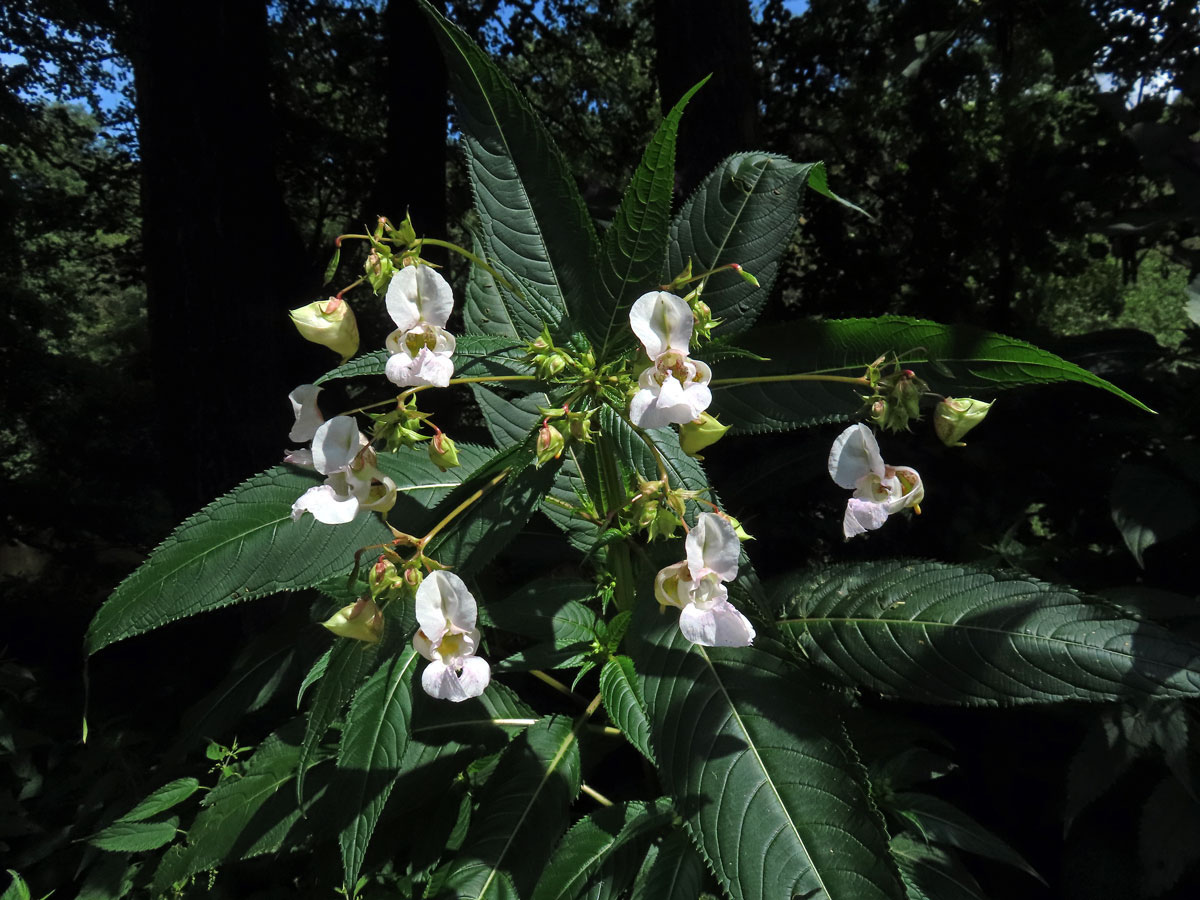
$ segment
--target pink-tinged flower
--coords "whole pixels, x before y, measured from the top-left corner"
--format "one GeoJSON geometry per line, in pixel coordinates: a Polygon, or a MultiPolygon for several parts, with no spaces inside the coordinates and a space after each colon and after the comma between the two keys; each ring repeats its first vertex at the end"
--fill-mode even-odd
{"type": "Polygon", "coordinates": [[[359,344],[359,335],[355,317],[350,306],[343,298],[336,296],[324,301],[317,301],[290,311],[289,315],[300,333],[307,340],[328,347],[341,355],[343,362],[355,354],[359,344]]]}
{"type": "Polygon", "coordinates": [[[828,461],[829,473],[836,484],[855,492],[848,502],[843,521],[844,534],[846,539],[880,528],[890,516],[908,507],[920,512],[919,504],[924,499],[924,489],[920,476],[914,469],[887,465],[882,459],[878,445],[871,431],[865,425],[857,424],[846,429],[834,441],[828,461]]]}
{"type": "Polygon", "coordinates": [[[362,509],[386,511],[394,505],[397,487],[394,482],[376,468],[376,458],[367,438],[359,432],[354,419],[347,416],[338,416],[321,425],[315,432],[310,451],[292,451],[286,459],[291,463],[313,467],[327,478],[323,484],[312,487],[292,505],[292,519],[297,520],[307,511],[324,524],[342,524],[352,521],[362,509]]]}
{"type": "Polygon", "coordinates": [[[425,264],[403,267],[390,280],[386,296],[386,307],[397,328],[387,337],[386,346],[391,354],[385,368],[385,375],[397,386],[447,386],[454,370],[452,358],[456,343],[454,337],[444,327],[453,308],[453,296],[450,286],[440,274],[425,264]]]}
{"type": "Polygon", "coordinates": [[[691,642],[705,646],[749,646],[755,637],[753,625],[728,601],[728,592],[724,583],[737,577],[740,542],[732,524],[712,512],[700,515],[685,541],[686,560],[661,569],[655,580],[655,597],[661,605],[681,608],[679,626],[682,634],[691,642]]]}
{"type": "Polygon", "coordinates": [[[490,666],[485,660],[475,655],[482,637],[477,627],[477,603],[461,578],[450,572],[438,570],[425,577],[416,591],[415,614],[420,627],[413,639],[414,649],[430,662],[422,673],[422,687],[431,697],[458,702],[481,695],[490,681],[490,666]]]}
{"type": "Polygon", "coordinates": [[[630,402],[630,417],[634,424],[646,428],[660,428],[672,424],[684,424],[697,420],[713,400],[708,386],[712,372],[705,363],[690,359],[688,351],[694,325],[693,313],[685,300],[667,292],[646,293],[634,303],[629,314],[631,328],[641,342],[652,365],[639,374],[639,389],[630,402]]]}

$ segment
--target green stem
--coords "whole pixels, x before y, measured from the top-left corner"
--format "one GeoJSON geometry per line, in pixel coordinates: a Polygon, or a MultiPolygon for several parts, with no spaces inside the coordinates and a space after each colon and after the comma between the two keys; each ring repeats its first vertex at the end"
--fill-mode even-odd
{"type": "Polygon", "coordinates": [[[471,505],[479,500],[486,492],[506,478],[510,473],[511,469],[506,469],[462,502],[439,522],[418,543],[418,552],[423,554],[425,548],[433,538],[453,520],[471,505]]]}
{"type": "Polygon", "coordinates": [[[482,258],[456,244],[438,239],[430,238],[420,238],[411,246],[418,250],[425,244],[444,248],[457,253],[485,270],[495,279],[523,299],[523,294],[482,258]]]}
{"type": "Polygon", "coordinates": [[[454,378],[450,379],[449,385],[455,385],[475,383],[514,381],[537,381],[537,375],[499,375],[497,376],[485,376],[454,378]]]}
{"type": "Polygon", "coordinates": [[[587,702],[582,696],[573,691],[564,684],[541,670],[530,670],[530,674],[560,693],[570,698],[581,705],[587,702]]]}
{"type": "Polygon", "coordinates": [[[760,376],[714,379],[710,382],[711,386],[721,386],[762,383],[813,381],[819,381],[851,384],[861,386],[870,386],[870,382],[864,377],[841,376],[813,374],[792,374],[788,375],[760,376]]]}

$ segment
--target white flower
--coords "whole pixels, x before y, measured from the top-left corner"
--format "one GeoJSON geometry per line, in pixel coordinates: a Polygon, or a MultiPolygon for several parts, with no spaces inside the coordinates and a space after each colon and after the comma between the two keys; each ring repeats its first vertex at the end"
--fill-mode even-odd
{"type": "Polygon", "coordinates": [[[847,539],[881,527],[889,516],[909,507],[920,513],[919,505],[925,496],[921,477],[914,469],[887,465],[882,459],[878,445],[871,431],[865,425],[857,424],[846,429],[834,440],[827,465],[832,479],[840,486],[855,492],[848,502],[843,522],[844,535],[847,539]]]}
{"type": "Polygon", "coordinates": [[[401,387],[428,385],[446,387],[453,373],[452,355],[455,349],[455,338],[444,329],[453,307],[453,296],[450,286],[438,272],[424,265],[402,267],[390,280],[386,296],[386,308],[398,328],[387,337],[386,346],[392,355],[385,366],[385,373],[389,380],[401,387]]]}
{"type": "Polygon", "coordinates": [[[639,374],[639,389],[630,403],[630,417],[634,424],[646,428],[660,428],[672,424],[684,424],[696,420],[711,403],[712,397],[708,384],[711,379],[711,371],[705,363],[690,359],[688,352],[694,321],[691,309],[684,299],[662,291],[645,294],[634,303],[629,314],[631,326],[653,364],[639,374]]]}
{"type": "Polygon", "coordinates": [[[452,573],[439,570],[433,572],[422,581],[416,592],[415,613],[420,627],[413,638],[414,649],[430,662],[422,674],[422,687],[432,697],[456,702],[479,696],[486,688],[490,680],[490,666],[484,659],[475,656],[481,636],[477,627],[477,603],[460,577],[452,573]]]}
{"type": "Polygon", "coordinates": [[[294,426],[289,434],[289,439],[293,441],[306,442],[312,439],[318,427],[324,422],[324,418],[317,405],[317,396],[323,388],[310,384],[299,385],[288,396],[295,418],[294,426]]]}
{"type": "Polygon", "coordinates": [[[679,624],[682,635],[694,643],[706,646],[749,646],[755,637],[753,625],[729,601],[725,583],[737,576],[740,544],[733,525],[713,512],[700,515],[685,541],[686,560],[661,569],[655,580],[655,594],[660,604],[681,608],[679,624]]]}
{"type": "Polygon", "coordinates": [[[298,465],[310,465],[327,478],[323,484],[311,488],[292,505],[292,519],[297,520],[307,511],[324,524],[342,524],[352,521],[362,509],[386,511],[394,505],[397,487],[394,482],[375,467],[375,455],[366,437],[359,432],[354,419],[347,416],[337,416],[318,427],[313,437],[311,451],[292,451],[286,459],[298,465]]]}

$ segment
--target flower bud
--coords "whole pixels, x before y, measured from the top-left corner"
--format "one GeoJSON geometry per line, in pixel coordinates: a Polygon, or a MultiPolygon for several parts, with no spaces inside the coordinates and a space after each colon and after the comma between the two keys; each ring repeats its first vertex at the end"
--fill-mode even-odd
{"type": "Polygon", "coordinates": [[[760,285],[756,277],[742,268],[740,264],[734,263],[729,266],[745,281],[755,287],[759,287],[760,285]]]}
{"type": "Polygon", "coordinates": [[[429,444],[429,458],[442,472],[460,465],[455,442],[435,426],[435,434],[429,444]]]}
{"type": "Polygon", "coordinates": [[[740,541],[744,542],[756,539],[746,531],[738,519],[734,516],[722,513],[722,518],[726,519],[733,527],[736,535],[740,541]]]}
{"type": "Polygon", "coordinates": [[[389,221],[387,229],[391,239],[398,242],[402,246],[407,247],[414,243],[417,237],[411,219],[411,215],[407,214],[405,219],[396,226],[391,226],[389,221]]]}
{"type": "Polygon", "coordinates": [[[379,244],[379,247],[370,251],[365,264],[366,277],[376,295],[385,292],[396,270],[395,264],[387,248],[379,244]]]}
{"type": "Polygon", "coordinates": [[[717,442],[728,431],[729,427],[721,424],[715,417],[704,411],[698,419],[680,426],[680,447],[687,455],[701,459],[698,452],[717,442]]]}
{"type": "Polygon", "coordinates": [[[672,509],[665,505],[656,504],[658,508],[654,517],[647,528],[648,538],[651,542],[659,537],[671,538],[682,523],[678,516],[672,509]]]}
{"type": "Polygon", "coordinates": [[[960,439],[984,419],[993,403],[980,401],[970,398],[945,398],[937,406],[934,417],[934,425],[937,436],[946,446],[966,446],[960,439]]]}
{"type": "Polygon", "coordinates": [[[401,577],[392,563],[385,557],[381,555],[373,566],[368,576],[368,582],[372,599],[376,599],[400,585],[401,577]]]}
{"type": "Polygon", "coordinates": [[[403,576],[405,582],[412,589],[419,587],[425,577],[417,565],[410,565],[405,568],[403,576]]]}
{"type": "Polygon", "coordinates": [[[340,610],[322,624],[326,628],[339,636],[372,643],[378,643],[384,627],[382,610],[372,601],[365,597],[340,610]]]}
{"type": "Polygon", "coordinates": [[[346,300],[335,296],[326,301],[317,301],[289,311],[289,315],[302,337],[309,341],[325,346],[341,355],[343,363],[357,352],[359,344],[358,326],[352,310],[346,300]]]}
{"type": "Polygon", "coordinates": [[[538,468],[551,459],[560,459],[565,445],[564,437],[558,429],[546,422],[542,426],[538,433],[536,448],[538,468]]]}

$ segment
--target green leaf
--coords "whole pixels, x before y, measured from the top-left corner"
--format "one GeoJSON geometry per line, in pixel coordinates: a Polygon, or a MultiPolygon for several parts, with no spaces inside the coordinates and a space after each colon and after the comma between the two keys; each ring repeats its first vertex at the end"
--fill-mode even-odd
{"type": "Polygon", "coordinates": [[[674,610],[662,615],[644,587],[629,635],[632,655],[643,678],[653,745],[661,779],[718,879],[734,900],[771,900],[798,895],[835,900],[865,900],[902,897],[900,878],[888,864],[887,841],[881,817],[871,804],[863,772],[847,742],[828,695],[785,662],[761,648],[707,648],[692,644],[680,635],[674,610]]]}
{"type": "Polygon", "coordinates": [[[1045,884],[1044,880],[1022,856],[1005,841],[951,804],[937,797],[917,792],[902,792],[892,795],[886,806],[912,822],[927,841],[944,844],[1013,866],[1024,871],[1045,884]]]}
{"type": "MultiPolygon", "coordinates": [[[[529,105],[487,55],[456,26],[423,1],[422,7],[443,50],[467,155],[468,167],[487,257],[498,262],[540,296],[544,302],[536,307],[528,289],[522,293],[534,320],[544,320],[553,326],[564,317],[570,304],[574,312],[583,308],[594,296],[599,241],[568,164],[529,105]]],[[[516,324],[521,338],[532,339],[541,330],[528,320],[516,324]]]]}
{"type": "MultiPolygon", "coordinates": [[[[292,467],[278,466],[248,480],[182,523],[151,555],[147,561],[120,584],[93,618],[84,645],[91,654],[110,644],[188,616],[273,593],[314,586],[330,576],[350,571],[357,549],[391,540],[391,534],[376,513],[364,513],[348,524],[333,526],[321,524],[308,514],[293,523],[290,507],[307,489],[319,483],[319,476],[292,467]]],[[[379,468],[396,482],[401,493],[388,519],[404,530],[428,519],[425,511],[461,483],[461,470],[439,471],[425,453],[416,450],[379,456],[379,468]]]]}
{"type": "Polygon", "coordinates": [[[757,278],[761,287],[754,287],[729,271],[711,276],[702,294],[714,317],[723,321],[715,333],[724,337],[750,329],[769,298],[783,251],[796,226],[799,201],[812,164],[797,164],[783,156],[756,152],[734,154],[719,164],[686,201],[672,223],[670,248],[664,280],[669,280],[683,270],[690,258],[695,274],[730,263],[737,263],[757,278]]]}
{"type": "Polygon", "coordinates": [[[1145,567],[1143,554],[1149,547],[1183,533],[1200,521],[1200,515],[1188,484],[1154,468],[1127,463],[1118,470],[1111,493],[1112,517],[1114,523],[1120,531],[1127,547],[1141,568],[1145,567]]]}
{"type": "Polygon", "coordinates": [[[412,681],[420,656],[409,646],[390,659],[385,660],[353,697],[337,758],[339,774],[335,787],[338,798],[352,817],[339,836],[344,868],[344,884],[350,888],[356,883],[369,841],[397,777],[408,742],[412,700],[412,681]]]}
{"type": "Polygon", "coordinates": [[[375,663],[378,646],[347,639],[337,639],[329,653],[325,675],[318,684],[308,715],[305,732],[298,755],[296,792],[298,803],[303,804],[303,790],[306,771],[315,760],[315,754],[327,731],[375,663]]]}
{"type": "Polygon", "coordinates": [[[600,689],[604,699],[604,706],[612,720],[636,749],[650,761],[654,762],[653,753],[649,745],[649,725],[633,661],[628,657],[619,655],[613,657],[606,662],[600,676],[600,689]]]}
{"type": "Polygon", "coordinates": [[[747,359],[730,359],[714,370],[712,412],[740,432],[757,433],[845,421],[862,411],[866,385],[797,380],[740,383],[747,379],[776,379],[815,375],[862,378],[868,364],[893,353],[929,384],[932,391],[948,396],[974,395],[985,400],[997,391],[1023,386],[1073,381],[1103,389],[1149,412],[1148,407],[1109,382],[1068,361],[1025,342],[966,325],[948,325],[900,316],[886,316],[874,319],[849,319],[791,323],[758,330],[740,338],[738,342],[771,359],[766,364],[747,359]]]}
{"type": "Polygon", "coordinates": [[[568,821],[568,808],[581,786],[579,751],[571,720],[554,715],[541,720],[516,739],[506,750],[483,791],[463,849],[449,867],[444,882],[449,897],[478,899],[527,897],[568,821]]]}
{"type": "MultiPolygon", "coordinates": [[[[464,334],[456,338],[454,357],[454,378],[526,375],[533,374],[533,369],[523,361],[525,354],[525,345],[503,336],[464,334]]],[[[383,376],[390,353],[386,350],[379,350],[362,355],[332,370],[313,382],[319,385],[338,379],[367,376],[383,376]]],[[[518,387],[523,382],[515,382],[518,387]]]]}
{"type": "Polygon", "coordinates": [[[175,838],[178,832],[179,819],[176,815],[165,820],[152,822],[140,821],[118,821],[100,831],[88,839],[88,843],[101,849],[116,852],[138,852],[156,849],[168,843],[175,838]]]}
{"type": "Polygon", "coordinates": [[[1048,585],[1020,575],[921,561],[883,561],[839,566],[790,580],[777,593],[778,627],[812,663],[844,683],[919,702],[986,705],[1146,697],[1183,697],[1200,695],[1200,647],[1152,623],[1129,618],[1120,611],[1065,588],[1048,585]]]}
{"type": "Polygon", "coordinates": [[[1175,778],[1169,776],[1162,779],[1148,797],[1141,815],[1138,840],[1142,870],[1145,874],[1141,893],[1141,897],[1155,897],[1172,888],[1187,869],[1200,858],[1200,804],[1184,790],[1175,778]]]}
{"type": "Polygon", "coordinates": [[[19,874],[19,873],[12,869],[7,870],[12,880],[2,896],[0,894],[0,900],[30,900],[30,892],[25,882],[19,874]]]}
{"type": "MultiPolygon", "coordinates": [[[[516,324],[529,316],[512,291],[502,291],[493,275],[479,265],[471,265],[462,308],[465,331],[472,334],[493,335],[519,341],[524,326],[516,324]]],[[[472,248],[475,255],[482,258],[486,251],[477,235],[472,234],[472,248]]]]}
{"type": "Polygon", "coordinates": [[[557,847],[549,863],[544,869],[530,900],[573,900],[581,895],[590,878],[612,854],[622,847],[667,824],[674,814],[668,801],[660,800],[648,803],[640,801],[616,804],[591,813],[572,826],[557,847]]]}
{"type": "Polygon", "coordinates": [[[556,667],[591,651],[597,632],[597,615],[581,601],[596,591],[593,583],[579,579],[546,578],[535,581],[501,601],[489,604],[480,614],[484,623],[531,638],[535,641],[533,646],[506,658],[492,667],[495,672],[516,669],[556,667]]]}
{"type": "Polygon", "coordinates": [[[675,148],[678,129],[687,103],[711,76],[707,76],[687,92],[664,118],[645,150],[611,225],[602,237],[599,275],[607,297],[606,302],[586,307],[575,318],[600,350],[599,358],[607,359],[607,347],[631,343],[633,336],[626,317],[627,310],[637,297],[658,287],[665,266],[674,183],[675,148]]]}
{"type": "Polygon", "coordinates": [[[329,284],[335,276],[340,262],[340,244],[336,246],[324,272],[323,285],[329,284]]]}
{"type": "Polygon", "coordinates": [[[155,790],[134,807],[134,809],[117,819],[117,823],[139,822],[150,818],[171,808],[189,797],[200,788],[196,778],[186,777],[172,781],[155,790]]]}
{"type": "Polygon", "coordinates": [[[828,186],[826,168],[824,162],[818,162],[811,167],[808,176],[808,186],[814,191],[852,210],[870,218],[874,218],[862,208],[832,192],[828,186]]]}
{"type": "Polygon", "coordinates": [[[671,830],[660,845],[652,845],[634,885],[631,900],[660,900],[665,897],[674,900],[698,900],[704,879],[704,862],[683,830],[671,830]]]}
{"type": "Polygon", "coordinates": [[[297,693],[296,706],[299,708],[305,694],[312,685],[320,681],[327,671],[333,648],[331,647],[315,661],[302,681],[297,693]]]}
{"type": "Polygon", "coordinates": [[[900,869],[909,900],[986,900],[985,896],[974,878],[957,858],[939,848],[901,834],[891,839],[890,846],[892,855],[900,869]]]}

